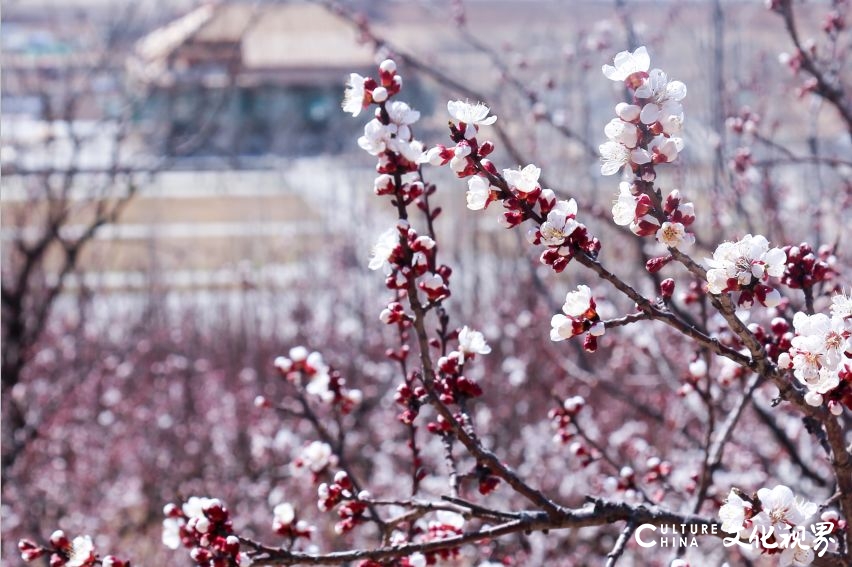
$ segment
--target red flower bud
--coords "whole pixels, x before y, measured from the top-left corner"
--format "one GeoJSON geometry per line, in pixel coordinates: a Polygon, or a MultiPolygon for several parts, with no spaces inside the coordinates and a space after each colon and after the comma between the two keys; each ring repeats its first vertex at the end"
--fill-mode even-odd
{"type": "Polygon", "coordinates": [[[660,292],[663,299],[667,300],[671,298],[675,289],[675,281],[671,278],[667,278],[660,283],[660,292]]]}
{"type": "Polygon", "coordinates": [[[666,265],[671,262],[673,258],[670,254],[666,256],[657,257],[649,259],[646,263],[646,270],[650,273],[655,273],[662,269],[666,265]]]}

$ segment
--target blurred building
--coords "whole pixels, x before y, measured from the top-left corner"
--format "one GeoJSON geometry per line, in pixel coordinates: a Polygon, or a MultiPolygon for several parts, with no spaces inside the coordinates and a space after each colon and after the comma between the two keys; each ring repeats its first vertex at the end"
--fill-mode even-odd
{"type": "MultiPolygon", "coordinates": [[[[124,195],[131,178],[139,190],[117,224],[102,228],[80,258],[81,275],[91,288],[143,289],[153,281],[172,289],[230,288],[260,269],[275,280],[290,273],[287,266],[300,261],[327,225],[322,213],[331,199],[353,210],[351,183],[370,184],[370,177],[329,167],[334,158],[316,156],[349,148],[362,125],[340,111],[343,85],[350,71],[366,72],[374,65],[371,48],[358,44],[354,27],[318,6],[296,2],[275,6],[240,3],[206,5],[174,18],[150,17],[131,22],[93,10],[75,19],[74,13],[32,11],[23,6],[3,23],[3,206],[0,239],[5,247],[15,240],[37,238],[41,212],[68,198],[74,212],[68,217],[68,234],[81,231],[88,212],[101,195],[124,195]],[[311,192],[304,192],[304,182],[311,177],[311,192]]],[[[50,255],[45,265],[49,272],[57,271],[62,257],[50,255]]]]}
{"type": "Polygon", "coordinates": [[[157,120],[165,115],[170,116],[167,153],[179,154],[189,138],[205,130],[212,135],[184,153],[196,155],[235,155],[239,156],[309,154],[340,150],[349,142],[331,131],[340,128],[339,104],[344,80],[351,71],[367,72],[375,63],[371,46],[357,43],[357,32],[352,25],[321,6],[310,3],[289,2],[275,5],[248,3],[205,5],[149,33],[138,41],[128,66],[132,79],[143,83],[149,92],[143,117],[157,120]],[[215,121],[205,125],[200,122],[211,119],[199,110],[210,105],[217,107],[215,121]]]}

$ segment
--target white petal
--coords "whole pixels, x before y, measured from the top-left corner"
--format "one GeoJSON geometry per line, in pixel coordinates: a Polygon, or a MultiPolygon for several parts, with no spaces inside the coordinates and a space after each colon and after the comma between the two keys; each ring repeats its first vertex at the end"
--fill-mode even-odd
{"type": "Polygon", "coordinates": [[[645,150],[641,148],[637,148],[630,152],[630,158],[635,164],[640,165],[649,163],[651,160],[651,155],[645,150]]]}
{"type": "Polygon", "coordinates": [[[640,115],[640,119],[642,123],[647,124],[652,124],[656,122],[660,119],[660,107],[655,103],[647,103],[642,109],[640,115]]]}

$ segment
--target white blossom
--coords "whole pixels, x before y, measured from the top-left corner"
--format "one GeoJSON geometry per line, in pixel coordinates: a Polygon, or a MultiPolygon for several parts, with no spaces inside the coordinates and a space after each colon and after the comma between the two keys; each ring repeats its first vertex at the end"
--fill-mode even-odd
{"type": "Polygon", "coordinates": [[[839,317],[830,317],[820,313],[808,316],[804,313],[799,312],[794,315],[794,327],[798,336],[791,341],[792,346],[797,349],[809,351],[823,355],[826,366],[835,367],[840,363],[847,346],[844,336],[846,329],[845,321],[839,317]]]}
{"type": "Polygon", "coordinates": [[[66,565],[69,567],[81,567],[90,563],[94,557],[94,543],[89,535],[75,537],[71,544],[71,550],[66,565]]]}
{"type": "Polygon", "coordinates": [[[468,326],[464,326],[460,332],[458,337],[459,347],[459,351],[461,354],[461,362],[463,363],[465,359],[465,354],[478,354],[483,355],[491,353],[491,348],[486,342],[482,333],[469,328],[468,326]]]}
{"type": "Polygon", "coordinates": [[[648,145],[648,151],[652,159],[656,162],[671,162],[675,160],[680,152],[683,148],[683,142],[682,138],[676,137],[668,137],[661,134],[654,137],[648,145]]]}
{"type": "Polygon", "coordinates": [[[814,391],[810,390],[804,395],[804,399],[807,404],[813,407],[818,407],[822,405],[824,401],[824,397],[820,394],[814,391]]]}
{"type": "Polygon", "coordinates": [[[481,210],[486,207],[491,191],[491,186],[487,180],[480,176],[473,176],[468,179],[468,189],[466,196],[467,207],[471,210],[481,210]]]}
{"type": "Polygon", "coordinates": [[[446,149],[440,146],[435,146],[425,151],[415,162],[423,164],[428,163],[434,166],[440,166],[446,163],[441,153],[446,149]]]}
{"type": "Polygon", "coordinates": [[[850,295],[842,294],[837,294],[832,297],[832,303],[830,310],[832,316],[843,318],[848,318],[852,317],[852,292],[850,295]]]}
{"type": "Polygon", "coordinates": [[[454,101],[448,101],[447,106],[448,111],[451,117],[460,122],[470,125],[490,125],[496,123],[497,116],[488,116],[490,108],[482,103],[473,104],[466,101],[456,100],[454,101]]]}
{"type": "MultiPolygon", "coordinates": [[[[290,526],[295,520],[295,508],[288,502],[277,504],[273,510],[273,526],[290,526]]],[[[278,527],[274,527],[273,529],[278,529],[278,527]]]]}
{"type": "Polygon", "coordinates": [[[746,508],[751,508],[751,505],[740,497],[735,490],[732,489],[719,511],[719,516],[722,521],[722,525],[721,529],[726,532],[735,534],[739,532],[743,527],[745,519],[746,508]]]}
{"type": "Polygon", "coordinates": [[[612,208],[613,219],[616,224],[620,226],[626,226],[631,224],[635,220],[636,202],[636,197],[630,192],[630,184],[622,181],[619,185],[619,195],[612,208]]]}
{"type": "Polygon", "coordinates": [[[364,106],[365,90],[364,84],[367,79],[357,73],[351,73],[341,106],[344,111],[352,114],[353,117],[357,117],[361,112],[364,106]]]}
{"type": "Polygon", "coordinates": [[[412,109],[410,107],[407,103],[400,101],[394,101],[385,106],[391,122],[399,126],[408,126],[416,122],[420,117],[420,112],[412,109]]]}
{"type": "Polygon", "coordinates": [[[628,148],[635,148],[639,139],[639,132],[636,125],[618,118],[614,118],[604,127],[604,132],[608,139],[621,144],[628,148]]]}
{"type": "Polygon", "coordinates": [[[163,520],[162,541],[163,545],[176,551],[181,545],[180,529],[183,524],[183,521],[177,518],[166,518],[163,520]]]}
{"type": "Polygon", "coordinates": [[[701,377],[706,376],[708,370],[706,361],[702,357],[697,359],[689,364],[689,372],[691,376],[700,378],[701,377]]]}
{"type": "Polygon", "coordinates": [[[331,464],[336,463],[336,457],[334,456],[330,445],[320,441],[314,441],[302,449],[299,457],[298,462],[294,468],[294,473],[303,469],[307,469],[317,474],[331,464]]]}
{"type": "Polygon", "coordinates": [[[808,388],[807,402],[811,405],[822,405],[823,395],[840,385],[840,372],[850,361],[846,354],[849,347],[849,332],[844,319],[836,315],[831,317],[821,313],[810,315],[800,312],[794,314],[793,323],[796,335],[791,341],[789,355],[795,377],[808,388]]]}
{"type": "Polygon", "coordinates": [[[389,95],[389,94],[386,88],[382,86],[377,86],[379,87],[374,88],[371,95],[373,100],[377,103],[381,103],[386,101],[389,95]]]}
{"type": "Polygon", "coordinates": [[[585,285],[579,285],[576,291],[570,292],[566,294],[565,302],[562,308],[563,312],[570,317],[579,318],[583,316],[592,306],[593,297],[590,288],[585,285]]]}
{"type": "Polygon", "coordinates": [[[189,519],[197,518],[198,519],[205,518],[204,511],[205,509],[218,502],[218,500],[212,498],[192,496],[185,501],[181,508],[184,515],[189,519]]]}
{"type": "Polygon", "coordinates": [[[522,169],[504,169],[503,174],[507,183],[522,193],[529,193],[536,189],[541,170],[533,164],[529,164],[522,169]]]}
{"type": "Polygon", "coordinates": [[[628,51],[619,52],[614,59],[614,66],[610,65],[603,65],[602,71],[605,77],[614,81],[623,81],[633,74],[639,72],[647,72],[650,66],[650,57],[645,46],[641,46],[632,53],[628,51]]]}
{"type": "Polygon", "coordinates": [[[334,398],[334,393],[329,389],[330,383],[330,377],[327,371],[325,369],[312,376],[305,389],[308,394],[316,396],[327,402],[331,402],[334,398]]]}
{"type": "Polygon", "coordinates": [[[436,514],[438,523],[442,525],[446,525],[459,530],[463,528],[465,521],[463,516],[455,512],[443,510],[439,510],[436,514]]]}
{"type": "Polygon", "coordinates": [[[562,314],[555,314],[551,320],[551,327],[550,337],[551,341],[556,342],[562,341],[570,338],[574,336],[573,327],[574,329],[574,321],[562,314]]]}
{"type": "Polygon", "coordinates": [[[445,281],[440,274],[434,273],[423,278],[422,281],[424,288],[435,291],[442,289],[445,285],[445,281]]]}
{"type": "Polygon", "coordinates": [[[665,73],[658,69],[653,69],[644,83],[636,91],[636,97],[651,100],[641,108],[640,119],[644,124],[653,124],[658,121],[663,127],[663,131],[667,134],[675,134],[680,131],[683,121],[683,110],[681,102],[686,95],[686,85],[679,81],[669,81],[665,73]]]}
{"type": "Polygon", "coordinates": [[[695,241],[695,236],[691,233],[687,233],[686,229],[682,223],[665,221],[661,226],[656,233],[656,239],[662,244],[671,248],[686,248],[691,246],[695,241]]]}
{"type": "Polygon", "coordinates": [[[419,119],[420,113],[410,108],[407,103],[400,101],[393,101],[385,106],[390,120],[390,124],[383,124],[377,117],[370,121],[364,126],[364,135],[358,139],[358,145],[373,156],[389,150],[402,155],[410,161],[418,161],[424,152],[422,143],[412,140],[410,125],[419,119]]]}
{"type": "Polygon", "coordinates": [[[648,163],[652,160],[650,154],[644,148],[639,148],[631,149],[620,143],[611,140],[599,146],[599,151],[601,158],[601,173],[608,176],[617,173],[621,168],[630,163],[639,165],[648,163]]]}
{"type": "Polygon", "coordinates": [[[779,567],[805,567],[811,564],[814,560],[813,541],[813,537],[807,532],[803,530],[799,530],[802,536],[801,541],[802,545],[798,545],[792,543],[783,550],[779,558],[779,567]]]}
{"type": "Polygon", "coordinates": [[[579,224],[575,219],[577,212],[577,203],[573,198],[566,201],[559,201],[553,209],[549,212],[546,221],[540,225],[541,242],[547,245],[559,245],[576,230],[579,224]]]}
{"type": "Polygon", "coordinates": [[[768,530],[771,525],[776,534],[787,533],[793,526],[802,525],[817,512],[817,507],[815,503],[797,499],[789,487],[783,485],[779,485],[772,489],[764,488],[759,489],[757,494],[761,504],[761,510],[752,520],[754,525],[762,527],[768,530]]]}
{"type": "Polygon", "coordinates": [[[392,227],[381,234],[378,240],[371,250],[371,258],[368,267],[372,270],[377,270],[388,265],[390,256],[399,244],[399,232],[396,227],[392,227]]]}
{"type": "Polygon", "coordinates": [[[364,128],[364,134],[358,138],[357,144],[371,155],[377,155],[385,151],[387,147],[386,141],[390,138],[392,132],[390,128],[377,119],[373,119],[366,124],[364,128]]]}
{"type": "Polygon", "coordinates": [[[760,281],[769,276],[776,277],[783,275],[786,261],[786,255],[782,249],[778,248],[769,249],[769,244],[765,237],[758,235],[747,235],[738,242],[726,242],[719,245],[715,251],[712,259],[707,259],[706,264],[710,267],[707,271],[708,287],[710,293],[720,294],[727,288],[729,279],[736,280],[740,286],[748,285],[755,279],[760,281]]]}

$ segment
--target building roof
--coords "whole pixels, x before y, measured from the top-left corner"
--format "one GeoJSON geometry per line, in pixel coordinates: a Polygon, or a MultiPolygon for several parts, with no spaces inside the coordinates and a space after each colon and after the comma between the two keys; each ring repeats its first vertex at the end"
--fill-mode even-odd
{"type": "Polygon", "coordinates": [[[149,33],[137,43],[132,70],[143,73],[142,78],[148,82],[171,82],[174,69],[192,67],[201,56],[209,62],[224,61],[236,54],[241,75],[257,73],[269,78],[271,73],[303,72],[308,69],[314,74],[323,70],[334,71],[336,80],[341,69],[362,68],[375,63],[372,48],[357,41],[357,32],[349,23],[320,5],[300,1],[273,5],[260,5],[244,3],[203,6],[149,33]],[[230,47],[233,51],[223,52],[223,47],[230,47]]]}

